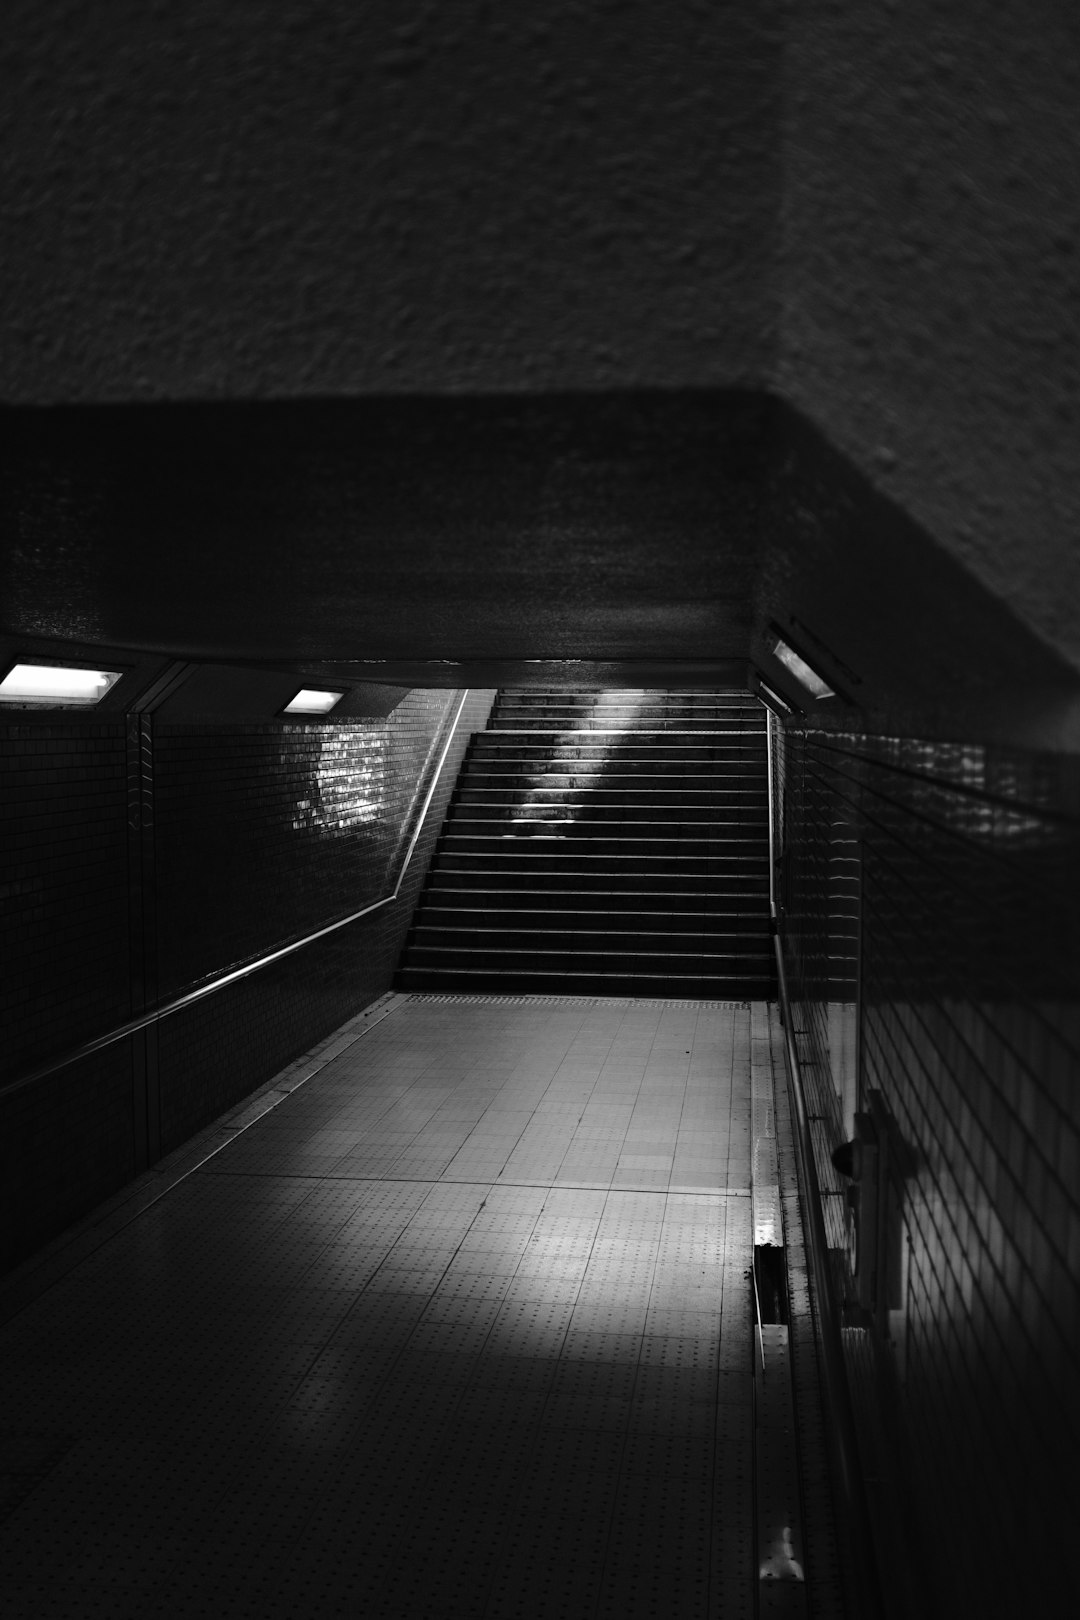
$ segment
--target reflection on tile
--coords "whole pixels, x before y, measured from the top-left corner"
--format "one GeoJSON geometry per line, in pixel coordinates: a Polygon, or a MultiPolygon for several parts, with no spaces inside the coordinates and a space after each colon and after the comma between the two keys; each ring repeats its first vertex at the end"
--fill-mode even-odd
{"type": "MultiPolygon", "coordinates": [[[[899,1290],[884,1356],[900,1379],[899,1430],[907,1439],[909,1480],[943,1607],[995,1612],[998,1602],[1028,1603],[1042,1578],[1044,1530],[1075,1497],[1070,1481],[1080,1434],[1074,1390],[1080,1373],[1080,916],[1080,776],[1075,761],[987,747],[817,733],[791,728],[783,738],[786,944],[800,1050],[815,1115],[817,1159],[833,1246],[843,1242],[844,1181],[831,1166],[829,1150],[850,1134],[852,1071],[841,1009],[854,1006],[861,973],[862,1108],[876,1091],[909,1162],[895,1179],[903,1217],[892,1266],[899,1290]],[[956,1547],[993,1544],[994,1559],[957,1577],[956,1547]]],[[[849,1332],[849,1359],[867,1433],[881,1391],[875,1375],[875,1336],[849,1332]]]]}
{"type": "Polygon", "coordinates": [[[626,1583],[628,1566],[663,1586],[660,1613],[714,1614],[734,1589],[753,1601],[752,1525],[730,1493],[751,1470],[750,1382],[746,1376],[750,1344],[749,1132],[736,1128],[741,1099],[749,1099],[750,1008],[428,1004],[410,1000],[0,1329],[8,1403],[28,1430],[59,1437],[39,1478],[0,1531],[5,1617],[257,1615],[565,1614],[638,1612],[645,1587],[626,1583]],[[694,1169],[700,1188],[671,1190],[677,1163],[694,1169]],[[722,1570],[712,1547],[721,1510],[726,1522],[722,1570]],[[660,1062],[666,1050],[693,1054],[690,1065],[660,1062]],[[620,1161],[635,1184],[616,1184],[620,1161]]]}

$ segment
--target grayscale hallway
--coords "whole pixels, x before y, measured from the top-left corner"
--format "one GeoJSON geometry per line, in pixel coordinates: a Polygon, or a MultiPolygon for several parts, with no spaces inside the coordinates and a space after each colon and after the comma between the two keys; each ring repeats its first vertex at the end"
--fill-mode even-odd
{"type": "MultiPolygon", "coordinates": [[[[8,1282],[1,1362],[16,1432],[1,1543],[7,1617],[392,1616],[738,1617],[755,1614],[753,1224],[785,1223],[805,1486],[818,1418],[801,1234],[785,1165],[786,1097],[775,1011],[770,1005],[555,997],[388,996],[213,1130],[137,1184],[139,1190],[8,1282]]],[[[811,1491],[806,1529],[815,1616],[836,1612],[828,1491],[811,1491]]],[[[781,1613],[805,1613],[805,1588],[789,1583],[781,1613]]]]}
{"type": "Polygon", "coordinates": [[[1068,1527],[1080,1523],[1080,197],[1080,10],[1075,6],[680,4],[154,3],[23,0],[4,14],[5,241],[0,270],[0,1486],[0,1620],[520,1616],[1007,1620],[1076,1609],[1068,1527]]]}

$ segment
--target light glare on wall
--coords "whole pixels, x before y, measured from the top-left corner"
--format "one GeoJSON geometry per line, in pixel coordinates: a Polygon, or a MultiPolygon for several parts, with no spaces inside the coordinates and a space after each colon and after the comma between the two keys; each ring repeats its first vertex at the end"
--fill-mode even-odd
{"type": "Polygon", "coordinates": [[[778,638],[773,649],[773,654],[788,670],[805,690],[818,700],[834,696],[835,692],[798,653],[783,640],[778,638]]]}
{"type": "Polygon", "coordinates": [[[282,712],[286,714],[323,714],[329,712],[339,701],[344,694],[339,691],[329,691],[314,689],[301,689],[287,705],[282,712]]]}
{"type": "Polygon", "coordinates": [[[64,707],[89,707],[98,703],[120,677],[121,671],[104,671],[53,665],[16,663],[0,683],[0,701],[23,706],[64,707]]]}

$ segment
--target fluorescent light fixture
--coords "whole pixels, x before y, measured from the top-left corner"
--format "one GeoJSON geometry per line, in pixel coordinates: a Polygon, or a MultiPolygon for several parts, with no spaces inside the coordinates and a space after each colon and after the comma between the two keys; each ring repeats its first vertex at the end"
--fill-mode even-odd
{"type": "Polygon", "coordinates": [[[772,653],[787,669],[803,688],[811,694],[815,699],[820,700],[835,696],[834,689],[786,642],[778,637],[772,653]]]}
{"type": "Polygon", "coordinates": [[[769,704],[789,714],[793,712],[793,706],[758,676],[758,683],[759,696],[769,704]]]}
{"type": "Polygon", "coordinates": [[[0,702],[25,707],[91,707],[97,704],[120,678],[122,671],[105,671],[50,664],[16,663],[0,683],[0,702]]]}
{"type": "Polygon", "coordinates": [[[285,707],[282,713],[287,714],[325,714],[334,708],[344,694],[340,691],[331,691],[315,689],[301,689],[285,707]]]}

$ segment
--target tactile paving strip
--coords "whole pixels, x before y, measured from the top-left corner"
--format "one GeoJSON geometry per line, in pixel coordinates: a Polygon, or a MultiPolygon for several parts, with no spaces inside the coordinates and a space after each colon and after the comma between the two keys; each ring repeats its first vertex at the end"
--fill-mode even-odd
{"type": "Polygon", "coordinates": [[[27,1433],[62,1436],[66,1448],[34,1472],[0,1533],[4,1619],[340,1616],[598,1617],[751,1615],[755,1582],[752,1497],[750,1013],[743,1008],[581,999],[412,997],[0,1328],[6,1395],[27,1433]]]}
{"type": "Polygon", "coordinates": [[[448,994],[414,992],[409,994],[409,999],[415,1002],[435,1005],[538,1006],[655,1008],[712,1011],[730,1011],[749,1008],[750,1003],[746,1001],[672,1000],[664,999],[542,995],[523,994],[519,995],[448,994]]]}

